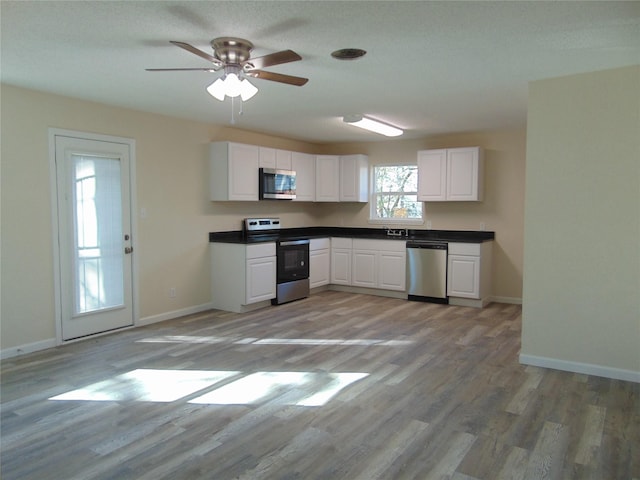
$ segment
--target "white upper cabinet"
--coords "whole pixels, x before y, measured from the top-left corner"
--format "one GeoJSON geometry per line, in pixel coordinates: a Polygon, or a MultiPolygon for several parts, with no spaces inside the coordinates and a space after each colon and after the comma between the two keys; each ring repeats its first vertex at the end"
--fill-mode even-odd
{"type": "Polygon", "coordinates": [[[210,194],[213,201],[235,200],[240,201],[258,201],[259,146],[242,144],[230,142],[215,142],[210,144],[210,194]]]}
{"type": "Polygon", "coordinates": [[[340,191],[339,200],[342,202],[368,202],[368,159],[367,155],[358,154],[354,155],[340,156],[340,191]]]}
{"type": "Polygon", "coordinates": [[[293,170],[292,165],[292,152],[290,151],[277,149],[276,152],[276,168],[284,170],[293,170]]]}
{"type": "Polygon", "coordinates": [[[418,166],[418,201],[481,201],[483,194],[483,153],[481,148],[477,147],[445,149],[419,151],[417,160],[418,166]]]}
{"type": "Polygon", "coordinates": [[[340,157],[336,155],[316,155],[315,167],[316,177],[315,182],[316,188],[315,197],[315,201],[320,202],[338,202],[340,199],[339,177],[340,179],[340,157]]]}
{"type": "Polygon", "coordinates": [[[259,167],[266,168],[288,170],[292,170],[292,151],[282,150],[266,147],[259,147],[259,167]]]}
{"type": "Polygon", "coordinates": [[[293,201],[303,201],[312,202],[315,198],[316,179],[315,170],[315,156],[310,154],[296,152],[292,152],[291,161],[291,169],[296,172],[296,197],[293,201]]]}
{"type": "Polygon", "coordinates": [[[418,170],[418,201],[442,201],[446,200],[446,174],[447,150],[446,149],[435,150],[419,151],[417,160],[418,170]]]}
{"type": "Polygon", "coordinates": [[[276,151],[274,148],[264,147],[259,147],[259,168],[267,168],[276,169],[276,151]]]}

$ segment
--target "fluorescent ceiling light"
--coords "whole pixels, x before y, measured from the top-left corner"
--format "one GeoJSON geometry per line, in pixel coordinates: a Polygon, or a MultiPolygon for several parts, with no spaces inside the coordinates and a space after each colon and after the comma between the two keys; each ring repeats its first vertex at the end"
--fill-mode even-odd
{"type": "Polygon", "coordinates": [[[357,127],[377,133],[387,136],[392,137],[398,136],[403,134],[403,130],[398,128],[364,116],[362,115],[349,115],[344,116],[343,121],[357,127]]]}
{"type": "Polygon", "coordinates": [[[240,80],[238,76],[234,73],[228,73],[223,77],[218,79],[207,88],[208,93],[218,100],[223,102],[226,96],[233,97],[240,96],[243,101],[246,101],[253,97],[258,91],[258,89],[246,79],[240,80]]]}

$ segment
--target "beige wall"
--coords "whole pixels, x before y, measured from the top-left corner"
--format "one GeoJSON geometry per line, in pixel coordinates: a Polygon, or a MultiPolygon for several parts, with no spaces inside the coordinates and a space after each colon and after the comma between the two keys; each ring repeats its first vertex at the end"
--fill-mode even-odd
{"type": "Polygon", "coordinates": [[[1,350],[55,339],[51,205],[49,178],[48,128],[52,127],[132,138],[136,141],[137,206],[147,212],[145,219],[137,215],[138,235],[136,241],[139,270],[139,313],[143,320],[207,304],[211,300],[207,232],[240,229],[240,219],[249,216],[273,215],[282,217],[284,227],[323,225],[366,226],[368,210],[360,205],[271,202],[209,202],[208,197],[208,143],[215,140],[230,140],[312,153],[368,153],[374,163],[415,160],[418,149],[454,146],[481,145],[487,150],[486,199],[481,204],[429,205],[426,213],[436,229],[478,229],[481,221],[498,234],[495,254],[494,295],[520,299],[522,278],[522,205],[524,178],[524,135],[522,131],[441,137],[427,140],[350,145],[316,145],[229,128],[134,111],[2,85],[1,124],[2,131],[1,252],[1,350]],[[169,287],[176,288],[177,298],[168,298],[169,287]]]}
{"type": "Polygon", "coordinates": [[[254,215],[280,215],[285,225],[315,225],[311,206],[280,203],[216,203],[208,201],[208,142],[218,139],[236,139],[270,146],[313,152],[313,145],[221,127],[101,105],[2,85],[1,127],[2,131],[2,243],[1,260],[2,286],[1,349],[55,338],[51,204],[49,178],[48,128],[53,127],[133,138],[136,142],[137,204],[147,212],[146,218],[138,218],[137,252],[139,264],[139,314],[143,318],[210,303],[210,280],[207,232],[240,228],[240,218],[254,215]],[[169,287],[176,287],[177,298],[168,298],[169,287]]]}
{"type": "Polygon", "coordinates": [[[534,363],[577,371],[585,370],[640,381],[640,66],[532,82],[530,86],[527,143],[525,251],[522,357],[524,363],[534,363]]]}

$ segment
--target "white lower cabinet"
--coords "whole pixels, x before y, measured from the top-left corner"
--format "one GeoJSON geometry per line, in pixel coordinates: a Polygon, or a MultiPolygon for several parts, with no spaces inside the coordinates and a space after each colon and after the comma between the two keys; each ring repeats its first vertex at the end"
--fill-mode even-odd
{"type": "Polygon", "coordinates": [[[352,246],[352,280],[351,285],[361,287],[400,291],[405,291],[406,285],[406,242],[393,240],[354,239],[352,246]]]}
{"type": "Polygon", "coordinates": [[[331,240],[331,283],[341,285],[351,285],[351,269],[352,247],[353,242],[351,238],[345,238],[333,237],[331,240]]]}
{"type": "Polygon", "coordinates": [[[491,289],[491,271],[492,241],[478,243],[459,243],[449,242],[448,250],[447,294],[449,298],[449,303],[455,305],[482,307],[488,303],[491,289]]]}
{"type": "Polygon", "coordinates": [[[406,291],[406,250],[404,242],[393,242],[396,243],[401,243],[403,247],[401,251],[380,251],[379,256],[379,275],[378,284],[379,288],[390,290],[406,291]]]}
{"type": "Polygon", "coordinates": [[[275,242],[248,245],[227,243],[211,243],[212,299],[212,306],[218,309],[236,312],[248,311],[261,302],[268,301],[276,297],[276,271],[277,267],[275,242]]]}
{"type": "Polygon", "coordinates": [[[448,295],[451,296],[473,298],[479,298],[480,292],[480,256],[448,255],[448,272],[449,276],[448,295]]]}
{"type": "Polygon", "coordinates": [[[330,263],[330,238],[322,238],[320,239],[310,239],[309,266],[309,276],[310,288],[314,288],[330,284],[330,263]]]}
{"type": "Polygon", "coordinates": [[[331,284],[368,288],[401,291],[405,291],[406,285],[406,247],[404,241],[339,238],[331,238],[331,284]]]}
{"type": "MultiPolygon", "coordinates": [[[[355,286],[371,288],[376,288],[378,284],[377,280],[378,268],[378,252],[373,250],[367,250],[354,248],[352,254],[352,263],[353,267],[352,272],[352,285],[355,286]]],[[[360,241],[356,240],[355,239],[354,244],[360,241]]]]}

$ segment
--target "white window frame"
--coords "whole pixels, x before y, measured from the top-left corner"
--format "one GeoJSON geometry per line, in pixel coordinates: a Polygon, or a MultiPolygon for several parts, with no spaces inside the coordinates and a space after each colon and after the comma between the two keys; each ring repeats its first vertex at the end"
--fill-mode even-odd
{"type": "MultiPolygon", "coordinates": [[[[375,189],[376,181],[375,183],[376,167],[403,167],[407,166],[416,167],[416,165],[411,163],[400,163],[398,164],[385,164],[371,165],[370,170],[370,210],[368,223],[372,224],[390,226],[424,225],[425,219],[424,202],[419,202],[421,207],[421,218],[413,218],[409,219],[397,218],[393,218],[383,219],[376,217],[376,197],[377,193],[375,189]]],[[[411,194],[415,192],[407,192],[411,194]]],[[[417,191],[415,193],[417,196],[417,191]]]]}

